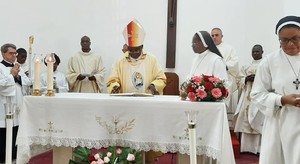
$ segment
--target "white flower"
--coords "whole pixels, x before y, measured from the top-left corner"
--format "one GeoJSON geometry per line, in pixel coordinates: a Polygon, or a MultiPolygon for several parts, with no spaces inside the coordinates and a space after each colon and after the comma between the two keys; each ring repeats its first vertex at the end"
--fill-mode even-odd
{"type": "Polygon", "coordinates": [[[100,157],[98,153],[94,155],[95,160],[98,160],[100,157]]]}
{"type": "Polygon", "coordinates": [[[104,162],[107,163],[110,161],[109,157],[105,156],[107,157],[104,157],[104,162]]]}
{"type": "Polygon", "coordinates": [[[130,161],[134,161],[135,159],[135,158],[134,154],[130,154],[130,152],[127,157],[127,160],[130,161]]]}
{"type": "Polygon", "coordinates": [[[107,152],[106,156],[107,154],[107,157],[111,157],[112,153],[111,152],[107,152]]]}

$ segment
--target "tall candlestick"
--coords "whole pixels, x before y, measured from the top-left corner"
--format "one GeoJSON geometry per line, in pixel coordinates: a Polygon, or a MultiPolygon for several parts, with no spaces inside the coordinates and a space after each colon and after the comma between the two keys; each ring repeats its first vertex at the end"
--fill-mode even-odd
{"type": "Polygon", "coordinates": [[[11,164],[12,162],[12,140],[13,134],[12,136],[13,132],[12,133],[13,125],[13,115],[11,114],[7,114],[6,117],[6,158],[5,163],[7,164],[11,164]]]}
{"type": "Polygon", "coordinates": [[[47,55],[46,59],[47,67],[47,92],[46,96],[54,96],[53,85],[53,69],[55,61],[55,57],[53,52],[52,54],[48,55],[47,55]]]}
{"type": "Polygon", "coordinates": [[[33,91],[34,89],[33,94],[34,96],[38,96],[42,95],[40,93],[40,83],[41,67],[41,58],[38,56],[40,55],[36,55],[34,59],[34,76],[33,91]]]}
{"type": "Polygon", "coordinates": [[[196,147],[196,135],[195,124],[194,122],[190,122],[188,123],[189,137],[189,141],[190,157],[190,164],[197,164],[197,160],[196,147]]]}
{"type": "Polygon", "coordinates": [[[197,164],[197,154],[196,133],[196,128],[195,130],[196,125],[196,121],[198,113],[198,111],[185,111],[186,117],[188,121],[189,140],[190,164],[197,164]]]}
{"type": "Polygon", "coordinates": [[[13,106],[11,101],[11,97],[6,97],[6,102],[4,106],[5,107],[6,115],[6,146],[5,159],[5,163],[7,164],[11,164],[12,162],[12,147],[13,127],[13,114],[14,114],[13,110],[13,106]]]}

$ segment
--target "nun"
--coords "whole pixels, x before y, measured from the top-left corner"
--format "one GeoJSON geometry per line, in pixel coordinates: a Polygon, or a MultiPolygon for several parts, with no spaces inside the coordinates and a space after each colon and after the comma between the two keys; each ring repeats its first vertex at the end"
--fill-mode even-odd
{"type": "Polygon", "coordinates": [[[210,35],[207,31],[200,31],[196,33],[195,33],[192,40],[192,46],[194,53],[195,51],[195,56],[193,60],[192,65],[189,76],[187,77],[189,78],[193,76],[199,76],[203,75],[214,76],[226,81],[228,80],[227,74],[226,67],[225,63],[223,62],[223,58],[220,52],[213,41],[213,40],[210,35]]]}
{"type": "Polygon", "coordinates": [[[259,110],[265,115],[265,120],[262,131],[262,139],[259,164],[300,164],[300,158],[299,154],[300,150],[300,85],[299,87],[300,72],[300,17],[294,16],[287,16],[278,21],[275,29],[280,45],[280,49],[266,56],[259,65],[257,70],[251,94],[252,102],[259,106],[259,110]]]}

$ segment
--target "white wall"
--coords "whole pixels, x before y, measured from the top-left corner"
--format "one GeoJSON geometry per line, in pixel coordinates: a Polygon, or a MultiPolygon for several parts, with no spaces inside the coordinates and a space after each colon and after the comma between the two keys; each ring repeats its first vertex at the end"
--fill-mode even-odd
{"type": "Polygon", "coordinates": [[[91,47],[93,51],[99,52],[103,57],[106,69],[106,77],[109,75],[112,63],[116,59],[121,55],[121,49],[124,42],[122,31],[127,24],[131,19],[136,18],[143,26],[146,32],[146,36],[144,44],[145,49],[156,55],[165,71],[170,71],[179,73],[181,83],[189,72],[191,60],[194,56],[191,46],[191,41],[195,32],[201,30],[205,30],[209,32],[214,27],[220,27],[223,31],[224,37],[224,41],[235,47],[237,51],[241,65],[248,63],[251,59],[251,49],[253,45],[258,43],[263,45],[266,54],[272,51],[279,47],[275,33],[275,25],[280,18],[286,15],[300,15],[300,10],[296,7],[300,5],[300,0],[269,0],[265,1],[257,0],[248,1],[234,0],[213,1],[193,0],[178,0],[177,42],[176,69],[165,69],[166,56],[167,0],[57,0],[46,1],[28,0],[11,0],[2,2],[0,12],[1,18],[0,45],[9,42],[16,44],[19,47],[23,47],[28,49],[28,36],[34,35],[33,53],[46,55],[45,54],[53,52],[58,54],[62,61],[59,69],[64,73],[67,66],[68,59],[78,51],[80,50],[80,38],[84,35],[90,36],[92,43],[91,47]]]}

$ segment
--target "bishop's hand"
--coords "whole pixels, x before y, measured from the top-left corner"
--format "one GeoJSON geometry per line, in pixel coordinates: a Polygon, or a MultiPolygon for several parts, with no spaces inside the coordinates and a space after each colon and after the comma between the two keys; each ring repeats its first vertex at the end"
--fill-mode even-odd
{"type": "Polygon", "coordinates": [[[152,91],[150,92],[154,95],[159,95],[159,93],[156,88],[154,84],[152,84],[147,88],[152,91]]]}

